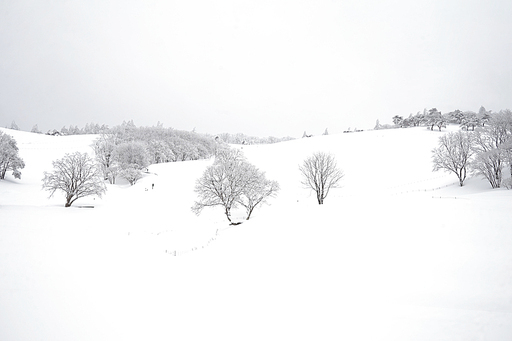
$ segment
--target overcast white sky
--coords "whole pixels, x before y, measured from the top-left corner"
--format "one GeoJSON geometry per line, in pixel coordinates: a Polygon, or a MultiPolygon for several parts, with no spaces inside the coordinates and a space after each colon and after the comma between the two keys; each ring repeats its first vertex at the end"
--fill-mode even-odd
{"type": "Polygon", "coordinates": [[[393,115],[407,116],[434,106],[444,113],[456,109],[477,111],[482,104],[493,112],[512,107],[512,1],[387,0],[321,1],[280,0],[152,1],[54,1],[0,0],[0,126],[9,126],[14,119],[22,130],[30,130],[35,123],[43,130],[93,122],[112,126],[133,118],[136,125],[154,125],[160,120],[166,127],[210,133],[243,132],[250,135],[301,136],[304,130],[319,135],[327,128],[333,133],[356,127],[364,129],[373,128],[376,120],[389,124],[393,115]]]}

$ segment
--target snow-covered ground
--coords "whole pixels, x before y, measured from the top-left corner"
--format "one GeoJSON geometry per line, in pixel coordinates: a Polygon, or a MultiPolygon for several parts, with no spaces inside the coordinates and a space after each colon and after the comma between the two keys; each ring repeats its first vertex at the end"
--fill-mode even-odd
{"type": "Polygon", "coordinates": [[[270,145],[240,146],[249,160],[282,186],[279,196],[254,212],[251,220],[231,228],[220,209],[206,209],[198,218],[190,210],[195,198],[194,183],[212,160],[152,165],[149,173],[133,187],[122,181],[109,188],[104,198],[83,198],[67,209],[60,194],[51,199],[40,189],[44,171],[51,171],[51,161],[73,151],[92,152],[90,145],[96,136],[54,137],[2,129],[16,139],[26,166],[19,181],[10,175],[0,183],[0,340],[413,340],[512,340],[512,192],[505,189],[492,190],[486,181],[471,177],[461,189],[454,174],[432,172],[431,153],[441,133],[423,127],[314,137],[270,145]],[[316,205],[314,193],[301,187],[298,165],[314,151],[333,152],[345,174],[343,188],[332,190],[322,206],[316,205]],[[94,209],[77,207],[81,205],[94,205],[94,209]]]}

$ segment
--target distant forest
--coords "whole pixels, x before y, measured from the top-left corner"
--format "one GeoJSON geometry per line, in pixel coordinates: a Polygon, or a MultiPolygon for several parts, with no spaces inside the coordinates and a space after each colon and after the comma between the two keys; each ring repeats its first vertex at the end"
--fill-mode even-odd
{"type": "MultiPolygon", "coordinates": [[[[110,128],[107,124],[100,125],[96,123],[89,123],[82,127],[70,125],[69,127],[63,126],[60,130],[52,129],[44,133],[47,135],[61,136],[70,135],[99,134],[118,130],[123,127],[128,126],[137,128],[132,120],[126,122],[125,120],[121,125],[110,128]]],[[[216,135],[204,134],[198,134],[200,135],[207,136],[229,144],[268,144],[291,140],[295,139],[291,137],[276,138],[272,136],[266,137],[258,137],[246,135],[242,133],[237,133],[233,134],[229,133],[221,133],[216,135]]],[[[178,132],[182,135],[188,133],[185,131],[178,130],[171,128],[164,128],[162,124],[158,121],[156,128],[161,129],[167,129],[171,131],[178,132]]],[[[38,125],[37,124],[32,127],[31,132],[42,134],[43,132],[39,130],[38,125]]],[[[14,120],[11,124],[10,129],[20,130],[14,120]]],[[[156,127],[139,127],[141,129],[151,129],[156,127]]],[[[195,133],[194,129],[191,133],[195,133]]]]}

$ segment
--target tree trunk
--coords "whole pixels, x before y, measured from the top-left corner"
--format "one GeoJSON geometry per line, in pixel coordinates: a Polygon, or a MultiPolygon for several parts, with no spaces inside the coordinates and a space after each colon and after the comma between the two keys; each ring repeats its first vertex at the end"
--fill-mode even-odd
{"type": "Polygon", "coordinates": [[[65,207],[70,207],[76,199],[79,199],[77,198],[73,199],[73,196],[65,198],[67,199],[67,203],[66,201],[65,207]]]}
{"type": "Polygon", "coordinates": [[[0,179],[5,179],[5,175],[8,168],[6,164],[4,164],[0,169],[0,179]]]}
{"type": "Polygon", "coordinates": [[[458,172],[460,173],[456,175],[458,175],[460,187],[462,187],[466,176],[466,172],[465,168],[463,168],[458,172]]]}
{"type": "Polygon", "coordinates": [[[232,223],[231,219],[230,218],[230,210],[227,208],[225,208],[225,214],[229,222],[232,223]]]}
{"type": "Polygon", "coordinates": [[[248,215],[246,219],[247,220],[249,220],[251,215],[254,208],[254,207],[250,209],[248,213],[248,215]]]}

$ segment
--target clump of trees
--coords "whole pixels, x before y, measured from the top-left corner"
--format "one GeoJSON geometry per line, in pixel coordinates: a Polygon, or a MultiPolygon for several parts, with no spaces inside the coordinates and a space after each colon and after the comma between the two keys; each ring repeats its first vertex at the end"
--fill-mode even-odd
{"type": "MultiPolygon", "coordinates": [[[[503,181],[503,169],[508,163],[511,179],[512,177],[512,111],[508,110],[504,110],[490,115],[485,124],[474,130],[454,133],[450,133],[441,137],[439,141],[439,147],[433,150],[434,171],[439,170],[444,170],[453,172],[458,175],[460,185],[462,186],[468,169],[474,174],[482,176],[489,181],[492,188],[500,188],[503,181]]],[[[510,184],[506,184],[508,188],[510,184]]]]}
{"type": "Polygon", "coordinates": [[[341,180],[344,176],[343,172],[337,165],[336,159],[333,155],[322,152],[317,152],[307,158],[299,168],[302,175],[302,183],[306,188],[310,188],[316,193],[318,204],[323,204],[325,199],[332,188],[338,187],[341,180]]]}
{"type": "Polygon", "coordinates": [[[19,155],[19,149],[17,146],[16,140],[11,136],[0,131],[0,179],[5,179],[6,171],[12,171],[12,174],[15,178],[20,179],[21,175],[20,169],[22,169],[26,166],[23,160],[19,155]]]}
{"type": "Polygon", "coordinates": [[[407,117],[396,115],[392,117],[393,126],[376,124],[375,129],[402,128],[421,126],[425,126],[432,131],[436,126],[440,132],[448,124],[457,124],[464,130],[473,131],[478,127],[484,127],[490,120],[492,115],[492,111],[487,111],[482,105],[478,112],[456,110],[444,114],[437,110],[436,108],[426,109],[414,115],[412,113],[407,117]]]}
{"type": "Polygon", "coordinates": [[[426,126],[432,131],[436,126],[440,132],[442,128],[445,128],[449,120],[449,114],[443,114],[435,108],[431,108],[429,111],[425,109],[421,115],[419,111],[416,115],[409,114],[411,115],[407,118],[402,117],[404,116],[395,115],[392,119],[394,126],[400,128],[413,127],[422,125],[426,126]]]}
{"type": "Polygon", "coordinates": [[[224,148],[222,143],[207,135],[167,128],[160,124],[155,127],[136,127],[132,120],[101,133],[93,145],[97,161],[100,165],[105,179],[108,179],[111,184],[115,183],[118,176],[125,178],[133,185],[142,177],[143,170],[151,164],[202,159],[211,157],[220,149],[224,148]]]}
{"type": "Polygon", "coordinates": [[[71,154],[67,154],[61,159],[56,160],[52,162],[54,168],[52,172],[44,172],[43,184],[42,188],[50,192],[50,197],[52,197],[56,191],[63,191],[66,199],[65,207],[70,207],[77,199],[92,195],[96,195],[100,197],[105,193],[106,189],[96,162],[86,153],[75,152],[71,154]]]}
{"type": "Polygon", "coordinates": [[[231,220],[231,210],[239,205],[243,206],[246,210],[248,220],[256,207],[267,201],[267,199],[275,196],[279,190],[279,183],[266,179],[265,174],[253,165],[247,162],[241,151],[233,149],[229,149],[218,153],[213,164],[206,169],[203,174],[196,182],[195,191],[198,195],[198,199],[192,207],[193,212],[199,215],[205,207],[210,207],[219,206],[223,208],[225,216],[232,225],[238,223],[231,220]]]}

